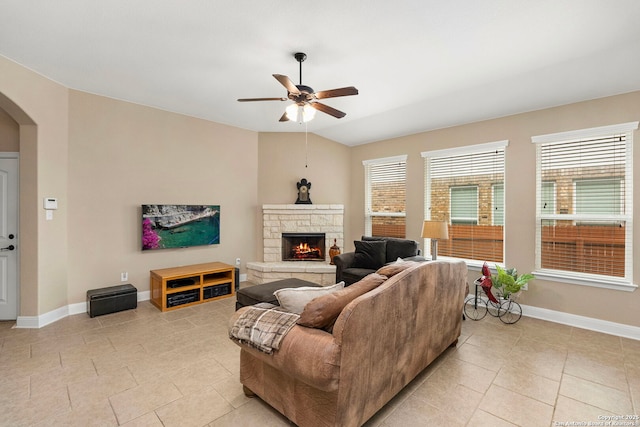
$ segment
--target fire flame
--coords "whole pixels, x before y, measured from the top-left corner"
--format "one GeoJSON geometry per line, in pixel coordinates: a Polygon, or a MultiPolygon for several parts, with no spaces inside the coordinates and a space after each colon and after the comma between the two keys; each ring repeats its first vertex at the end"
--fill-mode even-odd
{"type": "Polygon", "coordinates": [[[316,253],[318,257],[321,257],[322,252],[320,248],[316,247],[311,247],[308,243],[304,242],[305,243],[300,243],[299,245],[295,246],[293,252],[298,256],[303,256],[309,254],[316,253]]]}

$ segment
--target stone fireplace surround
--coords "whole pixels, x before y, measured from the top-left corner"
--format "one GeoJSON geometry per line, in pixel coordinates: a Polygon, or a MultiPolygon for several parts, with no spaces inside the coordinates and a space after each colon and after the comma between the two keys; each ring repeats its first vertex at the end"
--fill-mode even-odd
{"type": "Polygon", "coordinates": [[[344,206],[336,204],[288,204],[284,205],[266,204],[262,206],[263,228],[263,262],[247,262],[247,280],[256,284],[260,284],[282,279],[294,277],[323,285],[329,285],[335,283],[335,265],[330,265],[329,250],[334,243],[334,238],[339,247],[343,249],[344,241],[344,206]],[[326,262],[310,261],[282,261],[281,244],[282,233],[325,233],[325,250],[326,262]]]}

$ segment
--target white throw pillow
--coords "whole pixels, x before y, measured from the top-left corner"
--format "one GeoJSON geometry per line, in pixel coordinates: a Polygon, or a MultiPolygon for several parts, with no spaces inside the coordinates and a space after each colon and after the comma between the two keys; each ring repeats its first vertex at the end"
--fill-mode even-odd
{"type": "Polygon", "coordinates": [[[310,301],[317,297],[335,292],[344,288],[344,281],[325,287],[311,287],[285,288],[274,291],[274,295],[277,299],[281,307],[290,312],[298,314],[301,314],[306,304],[310,301]]]}

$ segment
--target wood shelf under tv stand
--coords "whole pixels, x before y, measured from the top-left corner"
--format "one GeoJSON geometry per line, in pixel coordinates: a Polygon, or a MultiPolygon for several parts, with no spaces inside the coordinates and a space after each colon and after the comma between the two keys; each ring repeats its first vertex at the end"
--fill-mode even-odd
{"type": "Polygon", "coordinates": [[[221,262],[206,263],[161,269],[150,271],[151,302],[162,311],[168,311],[229,297],[235,295],[235,267],[221,262]]]}

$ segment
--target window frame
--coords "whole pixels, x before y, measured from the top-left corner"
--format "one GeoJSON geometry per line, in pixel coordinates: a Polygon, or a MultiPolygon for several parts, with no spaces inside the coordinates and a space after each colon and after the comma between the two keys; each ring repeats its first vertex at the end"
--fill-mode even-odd
{"type": "MultiPolygon", "coordinates": [[[[506,219],[506,190],[507,186],[506,181],[506,149],[509,144],[509,140],[502,140],[492,142],[463,146],[453,148],[421,152],[421,156],[424,161],[424,220],[431,220],[431,181],[430,158],[449,157],[464,155],[470,155],[499,150],[503,150],[504,154],[502,177],[502,183],[504,186],[503,218],[506,219]]],[[[438,259],[461,260],[465,262],[469,268],[480,269],[486,260],[479,260],[475,259],[451,257],[438,254],[438,259]]],[[[504,266],[504,260],[506,256],[505,249],[506,245],[505,236],[506,227],[503,224],[502,235],[502,256],[503,262],[490,262],[493,264],[504,266]]],[[[430,239],[423,239],[423,244],[426,254],[430,256],[430,239]]],[[[478,206],[478,223],[481,214],[478,206]]],[[[451,218],[449,214],[448,223],[451,224],[451,218]]],[[[478,197],[480,197],[480,193],[478,188],[478,197]]],[[[491,192],[493,198],[493,189],[491,192]]]]}
{"type": "Polygon", "coordinates": [[[365,223],[364,235],[368,236],[372,236],[373,222],[373,217],[398,217],[405,218],[405,228],[406,226],[406,190],[407,174],[406,172],[408,155],[400,155],[374,159],[363,160],[362,163],[364,167],[365,181],[365,201],[364,205],[365,223]],[[405,191],[404,210],[401,212],[374,212],[372,206],[371,166],[387,164],[392,164],[395,163],[404,163],[404,181],[405,191]]]}
{"type": "MultiPolygon", "coordinates": [[[[638,129],[639,121],[625,123],[535,136],[531,137],[531,142],[536,145],[536,197],[535,268],[533,273],[538,278],[573,284],[609,289],[628,291],[634,291],[638,286],[633,282],[633,141],[634,132],[638,129]],[[620,199],[626,208],[625,212],[619,215],[598,214],[597,220],[623,220],[625,224],[625,272],[623,277],[542,268],[542,221],[572,220],[576,222],[594,220],[587,214],[577,214],[574,210],[573,214],[542,214],[541,207],[541,187],[546,181],[542,181],[541,148],[543,144],[558,144],[572,142],[582,139],[586,140],[612,136],[625,134],[625,151],[624,190],[620,199]]],[[[573,210],[576,207],[574,191],[573,210]]],[[[556,196],[554,186],[554,201],[556,196]]]]}

